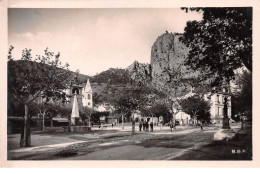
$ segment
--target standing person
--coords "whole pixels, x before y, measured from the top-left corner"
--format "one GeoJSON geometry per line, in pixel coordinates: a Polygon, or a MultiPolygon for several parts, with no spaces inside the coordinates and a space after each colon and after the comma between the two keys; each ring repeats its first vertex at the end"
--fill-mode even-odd
{"type": "Polygon", "coordinates": [[[146,124],[146,131],[149,131],[149,125],[147,121],[146,124]]]}
{"type": "Polygon", "coordinates": [[[139,126],[139,130],[141,133],[142,127],[142,122],[140,120],[139,126]]]}
{"type": "Polygon", "coordinates": [[[153,133],[153,122],[150,122],[151,133],[152,131],[153,133]]]}
{"type": "Polygon", "coordinates": [[[112,129],[113,127],[113,122],[112,124],[112,129]]]}
{"type": "Polygon", "coordinates": [[[144,121],[143,123],[143,131],[145,131],[146,127],[146,123],[144,121]]]}
{"type": "Polygon", "coordinates": [[[170,124],[171,133],[173,130],[173,124],[170,124]]]}

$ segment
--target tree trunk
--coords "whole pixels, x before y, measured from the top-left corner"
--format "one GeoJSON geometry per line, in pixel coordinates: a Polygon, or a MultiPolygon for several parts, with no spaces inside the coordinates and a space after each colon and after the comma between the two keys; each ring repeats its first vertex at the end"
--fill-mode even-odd
{"type": "Polygon", "coordinates": [[[30,120],[28,112],[28,106],[29,105],[25,104],[25,111],[24,124],[22,129],[20,143],[20,147],[30,147],[31,145],[30,127],[30,120]]]}
{"type": "Polygon", "coordinates": [[[135,119],[132,119],[132,135],[136,134],[135,133],[135,119]]]}
{"type": "Polygon", "coordinates": [[[71,117],[69,115],[68,120],[68,132],[71,132],[71,117]]]}
{"type": "Polygon", "coordinates": [[[174,126],[175,122],[175,112],[173,115],[173,121],[172,123],[174,126]]]}
{"type": "Polygon", "coordinates": [[[51,128],[53,128],[53,118],[51,118],[50,122],[51,120],[51,128]]]}
{"type": "Polygon", "coordinates": [[[85,123],[86,119],[84,116],[82,119],[83,126],[87,126],[86,125],[85,123]]]}
{"type": "Polygon", "coordinates": [[[122,114],[122,129],[124,129],[124,118],[122,114]]]}
{"type": "Polygon", "coordinates": [[[43,118],[42,127],[42,132],[46,131],[45,130],[45,113],[42,114],[43,118]]]}

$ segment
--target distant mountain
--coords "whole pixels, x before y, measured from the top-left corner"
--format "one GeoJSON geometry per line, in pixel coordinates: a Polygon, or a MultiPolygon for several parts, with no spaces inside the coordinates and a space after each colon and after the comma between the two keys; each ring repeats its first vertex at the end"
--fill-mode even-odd
{"type": "MultiPolygon", "coordinates": [[[[92,77],[90,76],[88,76],[80,73],[76,74],[78,73],[71,71],[69,71],[70,73],[68,74],[72,77],[71,78],[78,76],[77,77],[80,82],[86,82],[87,80],[88,79],[92,77]]],[[[21,60],[15,60],[14,62],[21,65],[25,63],[27,65],[33,66],[37,64],[37,62],[30,61],[29,63],[29,61],[21,60]]],[[[43,64],[43,66],[49,67],[48,66],[50,65],[43,64]]],[[[67,71],[64,69],[59,69],[62,71],[67,71]]]]}
{"type": "MultiPolygon", "coordinates": [[[[111,68],[98,74],[93,76],[89,76],[79,73],[77,77],[81,83],[85,83],[89,78],[93,90],[93,94],[97,96],[105,98],[107,94],[112,93],[117,90],[124,91],[124,89],[129,88],[136,86],[145,86],[146,88],[153,89],[160,91],[168,95],[173,92],[178,87],[181,93],[177,95],[183,95],[183,90],[188,90],[192,87],[188,85],[184,88],[179,86],[174,85],[174,80],[182,78],[183,81],[189,81],[197,76],[197,72],[191,72],[184,64],[186,58],[187,58],[189,49],[179,40],[182,35],[180,34],[166,32],[157,38],[153,45],[151,49],[151,55],[150,64],[145,64],[135,61],[125,69],[117,68],[111,68]]],[[[77,73],[71,71],[71,75],[75,77],[77,73]]]]}
{"type": "Polygon", "coordinates": [[[92,83],[96,83],[100,84],[102,83],[106,83],[110,85],[124,84],[128,84],[130,83],[130,79],[128,71],[124,69],[115,68],[111,68],[98,74],[92,77],[91,80],[92,83]]]}
{"type": "MultiPolygon", "coordinates": [[[[85,82],[88,80],[86,79],[90,79],[93,77],[83,74],[79,73],[78,75],[78,79],[81,81],[85,82]]],[[[76,72],[72,72],[72,71],[70,72],[74,75],[76,75],[76,72]]]]}
{"type": "MultiPolygon", "coordinates": [[[[187,58],[189,50],[180,40],[181,34],[175,33],[170,33],[166,31],[166,33],[164,33],[156,39],[151,49],[151,59],[150,64],[145,64],[135,61],[125,69],[117,69],[111,68],[108,70],[102,72],[91,79],[92,83],[102,84],[113,85],[117,89],[116,85],[125,86],[145,86],[148,88],[158,90],[163,92],[169,95],[170,93],[176,96],[180,96],[190,92],[192,80],[198,76],[198,72],[194,72],[189,69],[185,65],[185,59],[187,58]],[[173,82],[180,80],[182,84],[181,85],[173,82]]],[[[106,90],[103,85],[103,90],[106,90]]]]}

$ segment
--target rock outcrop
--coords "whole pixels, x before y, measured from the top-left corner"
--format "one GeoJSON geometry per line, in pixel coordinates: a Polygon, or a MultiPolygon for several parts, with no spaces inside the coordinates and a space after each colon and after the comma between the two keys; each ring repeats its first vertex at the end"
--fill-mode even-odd
{"type": "MultiPolygon", "coordinates": [[[[126,69],[129,73],[131,80],[136,82],[140,84],[144,84],[148,85],[153,88],[167,93],[171,92],[176,91],[176,87],[179,89],[178,93],[182,92],[185,90],[189,91],[190,87],[186,82],[196,76],[196,73],[192,72],[184,65],[185,59],[187,58],[189,50],[180,40],[181,34],[170,33],[168,31],[157,38],[152,47],[151,52],[151,57],[150,64],[141,64],[136,61],[126,69]],[[179,83],[181,80],[181,84],[179,83]]],[[[183,94],[178,95],[184,95],[183,94]]]]}
{"type": "Polygon", "coordinates": [[[127,70],[129,73],[130,79],[136,83],[137,84],[150,84],[152,79],[151,74],[152,71],[151,66],[152,65],[148,64],[140,63],[136,61],[128,67],[127,70]]]}
{"type": "Polygon", "coordinates": [[[188,55],[188,53],[189,49],[178,39],[181,37],[181,34],[176,34],[170,33],[166,31],[167,32],[158,37],[152,47],[151,54],[152,82],[155,87],[160,90],[165,87],[167,88],[167,83],[169,83],[174,79],[175,79],[179,78],[185,74],[187,70],[185,66],[184,65],[184,61],[188,55]]]}

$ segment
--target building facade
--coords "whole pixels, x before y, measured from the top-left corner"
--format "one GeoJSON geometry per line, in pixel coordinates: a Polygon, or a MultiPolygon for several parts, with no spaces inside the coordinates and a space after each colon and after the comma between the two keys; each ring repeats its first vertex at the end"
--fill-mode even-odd
{"type": "MultiPolygon", "coordinates": [[[[231,99],[231,95],[227,88],[226,87],[222,87],[221,90],[216,91],[213,93],[209,92],[204,95],[204,100],[209,102],[211,107],[210,108],[210,114],[211,122],[218,125],[222,125],[222,119],[224,115],[224,98],[227,98],[227,106],[228,108],[227,115],[230,119],[232,114],[231,111],[232,106],[231,99]]],[[[191,119],[191,118],[189,115],[182,111],[180,111],[175,115],[175,119],[179,121],[181,125],[182,124],[185,124],[190,123],[191,119]]],[[[191,92],[190,92],[184,96],[176,99],[185,99],[192,96],[196,94],[192,89],[191,92]]]]}
{"type": "Polygon", "coordinates": [[[91,109],[93,109],[93,105],[92,90],[91,85],[89,79],[88,79],[86,84],[73,84],[67,89],[65,91],[67,98],[68,103],[66,104],[68,105],[72,108],[73,107],[74,99],[75,95],[77,97],[77,101],[79,110],[81,110],[84,108],[82,107],[87,107],[91,109]]]}
{"type": "Polygon", "coordinates": [[[211,106],[210,113],[211,117],[211,121],[215,124],[222,124],[222,119],[224,115],[224,98],[227,98],[227,109],[228,107],[227,115],[230,119],[232,114],[231,109],[232,105],[231,100],[231,96],[227,88],[223,87],[222,90],[218,91],[209,97],[207,97],[211,94],[205,95],[205,100],[210,102],[211,106]]]}

